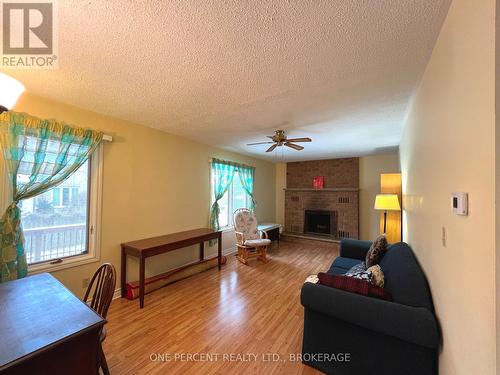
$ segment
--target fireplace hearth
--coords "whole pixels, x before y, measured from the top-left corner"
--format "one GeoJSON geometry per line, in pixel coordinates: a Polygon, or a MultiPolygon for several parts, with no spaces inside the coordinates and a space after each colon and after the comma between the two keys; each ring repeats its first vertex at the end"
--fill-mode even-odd
{"type": "Polygon", "coordinates": [[[331,237],[336,237],[337,231],[337,216],[335,211],[321,210],[304,210],[304,233],[331,237]]]}

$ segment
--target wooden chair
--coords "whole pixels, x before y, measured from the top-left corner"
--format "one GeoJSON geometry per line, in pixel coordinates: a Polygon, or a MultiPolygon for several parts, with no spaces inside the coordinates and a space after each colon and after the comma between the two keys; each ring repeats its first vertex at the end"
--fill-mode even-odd
{"type": "Polygon", "coordinates": [[[235,211],[233,215],[233,220],[237,243],[238,252],[237,259],[246,265],[249,258],[255,257],[263,262],[267,262],[267,249],[271,241],[267,238],[267,234],[263,232],[263,237],[261,238],[258,231],[258,225],[256,216],[250,209],[242,208],[235,211]]]}
{"type": "MultiPolygon", "coordinates": [[[[104,318],[106,318],[108,310],[110,306],[113,297],[116,284],[116,272],[114,266],[108,262],[99,267],[93,276],[89,284],[86,292],[83,301],[88,304],[93,310],[104,318]]],[[[104,326],[100,334],[99,356],[99,366],[105,375],[109,375],[109,371],[104,353],[102,347],[102,343],[106,337],[106,329],[104,326]]]]}

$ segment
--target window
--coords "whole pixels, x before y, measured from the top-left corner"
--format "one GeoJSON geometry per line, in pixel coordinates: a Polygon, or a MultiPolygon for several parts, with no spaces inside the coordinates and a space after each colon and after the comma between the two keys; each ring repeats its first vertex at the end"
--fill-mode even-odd
{"type": "MultiPolygon", "coordinates": [[[[68,206],[69,204],[70,189],[66,187],[63,187],[62,190],[63,194],[62,195],[62,205],[64,206],[68,206]]],[[[79,174],[77,173],[81,171],[77,171],[74,175],[79,174]]],[[[83,165],[82,168],[84,167],[83,165]]],[[[87,169],[89,168],[84,168],[87,169]]]]}
{"type": "MultiPolygon", "coordinates": [[[[236,171],[232,182],[224,196],[219,201],[219,206],[220,210],[219,217],[219,224],[220,228],[228,228],[233,226],[232,219],[233,212],[237,209],[242,208],[250,208],[251,204],[251,200],[250,198],[243,188],[238,172],[236,171]]],[[[213,187],[212,190],[212,197],[214,196],[213,187]]]]}
{"type": "MultiPolygon", "coordinates": [[[[42,194],[22,201],[21,210],[21,219],[25,241],[25,252],[30,271],[65,268],[69,266],[90,262],[98,259],[99,239],[100,205],[102,170],[101,160],[102,146],[99,146],[89,159],[65,181],[42,194]]],[[[24,174],[18,174],[17,178],[20,180],[30,178],[24,174]]]]}
{"type": "Polygon", "coordinates": [[[52,189],[53,197],[53,206],[55,207],[59,207],[60,205],[60,188],[57,187],[52,189]]]}
{"type": "MultiPolygon", "coordinates": [[[[70,182],[69,184],[67,181],[63,183],[62,182],[61,187],[55,187],[45,194],[48,200],[51,195],[52,197],[53,206],[56,207],[75,206],[84,204],[79,197],[79,190],[83,188],[80,186],[72,186],[76,184],[70,182]],[[71,187],[68,186],[71,185],[71,187]]],[[[74,176],[72,176],[68,181],[72,181],[74,176]]],[[[88,193],[85,188],[84,196],[88,193]]],[[[77,179],[79,182],[81,185],[81,179],[77,179]]],[[[82,165],[81,169],[85,168],[82,165]]],[[[78,170],[75,174],[79,173],[78,170]]],[[[86,178],[88,179],[88,175],[86,178]]]]}

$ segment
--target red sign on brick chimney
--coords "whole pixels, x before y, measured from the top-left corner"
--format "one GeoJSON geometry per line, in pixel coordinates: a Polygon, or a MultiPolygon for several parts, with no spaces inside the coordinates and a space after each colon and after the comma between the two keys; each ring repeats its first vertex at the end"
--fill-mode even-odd
{"type": "Polygon", "coordinates": [[[313,178],[313,188],[316,189],[323,189],[324,187],[324,176],[316,176],[314,177],[313,178]]]}

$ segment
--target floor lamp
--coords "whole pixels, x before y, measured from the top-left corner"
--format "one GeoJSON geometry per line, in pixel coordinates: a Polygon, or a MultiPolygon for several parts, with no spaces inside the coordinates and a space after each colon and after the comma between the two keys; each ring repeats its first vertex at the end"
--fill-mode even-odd
{"type": "Polygon", "coordinates": [[[384,210],[384,226],[383,233],[386,234],[387,220],[387,211],[399,211],[401,210],[399,202],[398,195],[396,194],[377,194],[376,196],[374,209],[379,210],[384,210]]]}

